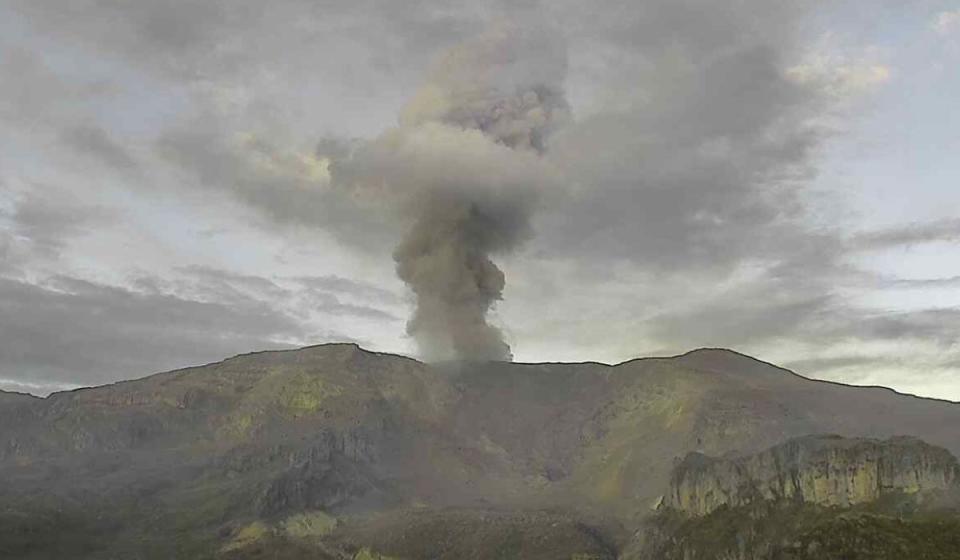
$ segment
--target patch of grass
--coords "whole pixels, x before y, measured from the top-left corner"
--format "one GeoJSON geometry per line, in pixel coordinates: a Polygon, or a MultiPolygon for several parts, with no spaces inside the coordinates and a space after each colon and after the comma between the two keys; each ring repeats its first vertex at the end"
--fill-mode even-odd
{"type": "Polygon", "coordinates": [[[280,523],[278,529],[287,536],[294,538],[306,539],[322,537],[328,535],[337,527],[338,523],[336,518],[321,511],[315,511],[311,512],[306,512],[289,517],[280,523]]]}
{"type": "Polygon", "coordinates": [[[230,540],[223,548],[224,551],[230,551],[245,548],[265,539],[274,533],[264,522],[256,521],[241,528],[230,540]]]}
{"type": "Polygon", "coordinates": [[[875,515],[862,514],[837,516],[823,522],[797,537],[794,542],[775,551],[772,557],[776,560],[902,560],[906,558],[917,558],[927,560],[955,560],[960,557],[960,519],[954,517],[936,518],[898,519],[875,515]]]}
{"type": "Polygon", "coordinates": [[[375,552],[368,548],[363,548],[358,552],[354,555],[353,560],[402,560],[395,557],[385,556],[375,552]]]}
{"type": "Polygon", "coordinates": [[[611,560],[617,556],[611,547],[597,531],[567,517],[541,512],[504,512],[481,510],[400,510],[363,519],[346,520],[333,536],[339,542],[364,546],[393,557],[410,559],[427,558],[438,560],[461,560],[465,558],[479,558],[493,560],[566,560],[576,556],[583,559],[611,560]]]}
{"type": "Polygon", "coordinates": [[[674,512],[666,512],[658,516],[647,533],[648,542],[640,558],[656,558],[660,560],[712,560],[724,558],[754,558],[764,560],[902,560],[906,558],[917,558],[927,560],[957,560],[960,556],[960,516],[950,513],[927,513],[910,515],[900,518],[881,511],[876,504],[850,509],[821,507],[807,504],[765,503],[737,508],[723,507],[704,517],[688,518],[674,512]]]}

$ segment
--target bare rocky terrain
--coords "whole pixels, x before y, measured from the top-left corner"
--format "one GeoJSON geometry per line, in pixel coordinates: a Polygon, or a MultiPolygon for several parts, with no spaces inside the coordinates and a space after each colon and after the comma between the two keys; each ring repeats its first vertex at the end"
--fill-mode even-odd
{"type": "Polygon", "coordinates": [[[43,399],[0,392],[0,558],[152,559],[185,558],[523,558],[527,559],[688,558],[805,558],[810,546],[822,556],[833,541],[818,536],[823,524],[849,535],[865,527],[891,535],[924,533],[928,523],[953,523],[952,506],[926,497],[929,490],[948,496],[960,446],[960,404],[908,396],[880,388],[864,388],[814,381],[732,351],[705,349],[675,357],[638,359],[617,365],[496,363],[429,365],[404,357],[369,352],[351,344],[333,344],[288,351],[247,354],[212,364],[100,387],[55,394],[43,399]],[[858,496],[857,500],[795,500],[782,473],[795,473],[801,487],[858,496]],[[697,470],[703,484],[684,487],[688,500],[676,499],[677,479],[692,452],[715,470],[697,470]],[[730,498],[687,509],[695,492],[723,487],[730,498]],[[845,473],[854,464],[852,483],[821,485],[813,472],[845,473]],[[797,527],[790,535],[758,526],[755,521],[779,516],[797,527]],[[739,527],[743,534],[710,536],[714,551],[696,539],[716,527],[739,527]],[[781,446],[810,434],[834,434],[807,440],[811,451],[796,454],[781,446]],[[733,491],[747,482],[763,499],[747,499],[733,491]],[[717,468],[750,474],[742,479],[718,477],[717,468]],[[866,524],[834,516],[854,513],[866,524]],[[788,465],[780,471],[761,468],[778,462],[788,465]],[[863,488],[885,488],[874,495],[863,488]]]}

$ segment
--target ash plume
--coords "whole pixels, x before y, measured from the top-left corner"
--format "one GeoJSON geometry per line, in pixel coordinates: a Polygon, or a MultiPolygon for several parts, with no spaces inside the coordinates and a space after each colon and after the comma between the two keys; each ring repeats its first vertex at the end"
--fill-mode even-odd
{"type": "Polygon", "coordinates": [[[393,253],[398,276],[408,285],[416,299],[416,309],[407,326],[425,358],[435,360],[509,360],[513,355],[500,329],[488,321],[488,312],[502,297],[506,278],[492,257],[515,250],[530,234],[530,221],[540,193],[550,187],[554,175],[542,158],[549,133],[570,114],[560,86],[566,70],[564,47],[547,32],[502,24],[472,41],[453,48],[438,61],[425,84],[402,111],[398,127],[388,130],[376,139],[358,148],[348,160],[333,165],[334,176],[352,186],[376,193],[406,224],[406,232],[393,253]]]}

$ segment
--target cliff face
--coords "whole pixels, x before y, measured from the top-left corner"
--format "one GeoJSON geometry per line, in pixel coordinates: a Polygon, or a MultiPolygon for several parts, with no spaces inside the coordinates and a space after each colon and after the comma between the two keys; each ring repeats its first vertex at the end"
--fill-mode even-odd
{"type": "Polygon", "coordinates": [[[873,501],[886,494],[896,492],[909,493],[950,488],[960,484],[960,467],[957,460],[949,451],[910,437],[896,437],[884,441],[834,436],[809,436],[794,439],[757,454],[730,459],[713,458],[697,453],[691,453],[675,467],[671,478],[670,491],[663,504],[691,515],[705,515],[724,505],[735,507],[762,501],[788,500],[825,506],[849,506],[873,501]]]}

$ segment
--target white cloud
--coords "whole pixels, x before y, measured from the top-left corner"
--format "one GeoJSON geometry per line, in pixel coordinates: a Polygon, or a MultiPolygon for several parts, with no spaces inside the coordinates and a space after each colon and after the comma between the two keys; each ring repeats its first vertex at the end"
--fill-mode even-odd
{"type": "Polygon", "coordinates": [[[45,396],[54,392],[67,391],[79,388],[80,386],[75,384],[54,382],[35,382],[12,379],[0,378],[0,391],[14,392],[19,393],[27,393],[39,396],[45,396]]]}
{"type": "Polygon", "coordinates": [[[932,26],[935,31],[940,34],[945,36],[951,34],[960,29],[960,9],[950,11],[944,11],[939,13],[934,20],[932,26]]]}
{"type": "Polygon", "coordinates": [[[875,49],[852,49],[840,47],[833,44],[832,38],[828,37],[821,40],[820,44],[807,54],[800,63],[787,69],[787,76],[798,83],[816,86],[828,95],[836,99],[846,99],[871,93],[886,84],[893,78],[894,72],[890,66],[879,60],[879,56],[875,49]]]}

